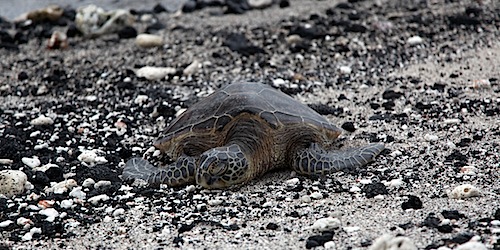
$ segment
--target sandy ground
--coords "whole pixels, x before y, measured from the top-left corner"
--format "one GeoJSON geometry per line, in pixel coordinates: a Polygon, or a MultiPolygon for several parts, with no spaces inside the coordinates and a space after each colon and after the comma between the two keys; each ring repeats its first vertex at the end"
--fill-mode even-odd
{"type": "MultiPolygon", "coordinates": [[[[147,50],[137,48],[132,39],[120,40],[111,36],[90,40],[80,37],[70,38],[70,49],[45,51],[43,39],[32,39],[14,52],[0,49],[3,58],[0,76],[1,87],[0,136],[20,143],[15,154],[5,138],[0,157],[15,160],[11,165],[0,165],[0,169],[18,169],[36,175],[20,162],[21,157],[38,156],[44,164],[57,162],[66,177],[76,179],[80,187],[86,178],[111,181],[112,189],[86,188],[87,196],[106,194],[110,200],[93,203],[88,200],[78,201],[66,194],[53,195],[43,189],[50,184],[36,184],[35,189],[6,202],[16,209],[4,209],[0,222],[22,216],[31,218],[43,233],[28,241],[19,239],[30,230],[17,227],[0,229],[0,249],[169,249],[177,247],[192,249],[303,249],[314,241],[331,249],[366,249],[381,235],[401,236],[419,249],[455,248],[471,239],[489,249],[500,249],[500,225],[500,51],[498,6],[494,3],[434,1],[415,10],[409,7],[417,1],[400,5],[397,1],[379,1],[379,6],[364,0],[342,14],[361,13],[361,22],[370,31],[363,33],[342,31],[336,17],[327,17],[327,9],[336,7],[337,1],[291,1],[291,7],[282,9],[276,6],[239,15],[211,16],[208,9],[179,16],[163,13],[156,17],[167,26],[158,33],[164,37],[166,46],[147,50]],[[275,171],[245,185],[227,190],[204,190],[200,187],[162,188],[158,190],[123,183],[118,177],[125,161],[132,156],[140,156],[146,151],[178,109],[185,108],[221,85],[240,80],[254,80],[273,85],[276,79],[285,79],[285,85],[279,87],[297,99],[314,106],[334,124],[355,123],[355,132],[344,132],[339,141],[339,147],[348,147],[373,142],[385,142],[387,149],[373,163],[355,173],[334,173],[324,178],[310,179],[286,170],[275,171]],[[195,59],[202,61],[202,66],[194,76],[172,76],[167,79],[151,81],[134,76],[133,69],[148,65],[184,68],[195,59]],[[329,36],[311,39],[307,51],[293,52],[285,40],[296,23],[327,27],[329,36]],[[243,32],[252,43],[265,49],[265,54],[243,56],[221,45],[229,32],[243,32]],[[55,229],[34,211],[27,211],[18,204],[36,204],[39,200],[55,200],[57,210],[68,214],[55,220],[55,229]],[[478,26],[450,25],[447,17],[464,11],[469,6],[480,6],[484,19],[478,26]],[[75,159],[79,152],[96,148],[109,161],[105,164],[88,167],[75,159]],[[450,198],[448,194],[454,187],[469,183],[480,190],[480,196],[461,199],[450,198]],[[322,232],[310,227],[321,218],[336,218],[341,224],[322,232]],[[28,123],[42,114],[55,118],[54,126],[39,128],[28,123]],[[392,20],[396,28],[391,34],[373,30],[377,20],[392,20]],[[127,133],[118,137],[107,133],[119,119],[127,121],[127,133]],[[423,42],[413,46],[408,44],[408,37],[423,36],[423,42]],[[32,147],[44,141],[50,141],[49,149],[36,151],[32,147]],[[75,200],[75,206],[64,210],[61,206],[62,200],[75,200]],[[145,104],[133,103],[139,94],[150,97],[145,104]],[[341,66],[350,66],[352,73],[342,74],[341,66]],[[28,73],[28,80],[18,80],[21,71],[28,73]],[[50,147],[65,146],[69,149],[62,153],[50,147]],[[29,198],[29,192],[42,196],[38,199],[29,198]],[[56,131],[60,139],[48,140],[56,131]],[[28,136],[39,129],[41,136],[28,136]],[[49,90],[39,94],[40,85],[49,90]],[[152,115],[162,109],[159,117],[152,115]],[[53,72],[63,68],[63,74],[53,72]]],[[[390,249],[409,249],[404,244],[390,249]]],[[[148,24],[138,22],[139,31],[148,24]]]]}

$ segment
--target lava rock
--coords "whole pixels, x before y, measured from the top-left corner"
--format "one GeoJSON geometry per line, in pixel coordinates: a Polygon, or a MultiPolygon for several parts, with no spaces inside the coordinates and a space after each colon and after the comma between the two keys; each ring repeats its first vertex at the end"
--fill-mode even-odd
{"type": "Polygon", "coordinates": [[[433,215],[431,214],[429,214],[424,220],[421,224],[421,226],[423,226],[431,228],[437,228],[440,224],[441,220],[433,215]]]}
{"type": "Polygon", "coordinates": [[[266,229],[270,230],[274,230],[278,229],[279,226],[276,224],[271,222],[266,225],[266,229]]]}
{"type": "Polygon", "coordinates": [[[341,127],[345,130],[349,132],[354,132],[356,129],[353,123],[354,122],[346,122],[342,124],[341,127]]]}
{"type": "Polygon", "coordinates": [[[130,26],[127,26],[125,27],[119,31],[118,30],[118,35],[120,39],[126,39],[135,38],[137,35],[137,31],[134,27],[130,26]]]}
{"type": "Polygon", "coordinates": [[[461,214],[459,211],[455,210],[444,210],[440,213],[442,214],[444,218],[449,219],[460,220],[458,219],[465,218],[465,215],[461,214]]]}
{"type": "Polygon", "coordinates": [[[248,56],[261,53],[265,53],[264,49],[261,48],[257,46],[252,45],[249,40],[245,37],[245,35],[237,33],[232,33],[227,36],[225,42],[224,40],[223,45],[229,47],[231,50],[241,54],[245,56],[248,56]]]}
{"type": "Polygon", "coordinates": [[[382,94],[382,98],[387,100],[391,100],[401,98],[399,97],[403,96],[403,93],[397,92],[393,90],[387,90],[382,94]]]}
{"type": "Polygon", "coordinates": [[[423,208],[423,204],[419,197],[411,195],[408,195],[408,200],[402,203],[402,208],[403,210],[412,209],[419,209],[423,208]]]}
{"type": "Polygon", "coordinates": [[[388,191],[386,187],[383,183],[379,182],[374,183],[366,184],[366,185],[362,187],[362,192],[366,194],[364,195],[368,198],[372,198],[378,195],[383,195],[388,194],[388,191]]]}
{"type": "Polygon", "coordinates": [[[315,235],[308,237],[307,241],[306,242],[306,248],[309,249],[313,248],[314,247],[322,246],[327,242],[332,240],[333,238],[333,233],[331,232],[325,232],[320,235],[315,235]]]}

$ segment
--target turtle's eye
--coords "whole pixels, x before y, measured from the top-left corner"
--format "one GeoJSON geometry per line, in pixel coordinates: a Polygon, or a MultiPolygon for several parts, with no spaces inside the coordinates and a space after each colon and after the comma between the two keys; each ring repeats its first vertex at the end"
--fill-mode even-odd
{"type": "Polygon", "coordinates": [[[218,163],[211,164],[209,170],[209,172],[213,175],[220,175],[225,172],[227,168],[227,164],[224,162],[216,162],[218,163]]]}

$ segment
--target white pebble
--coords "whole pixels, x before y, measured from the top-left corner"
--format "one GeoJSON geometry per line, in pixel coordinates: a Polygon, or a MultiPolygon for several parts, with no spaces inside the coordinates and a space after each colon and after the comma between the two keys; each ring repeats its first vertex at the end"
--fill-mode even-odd
{"type": "Polygon", "coordinates": [[[185,190],[187,193],[190,193],[196,190],[196,187],[194,185],[190,185],[186,187],[185,190]]]}
{"type": "Polygon", "coordinates": [[[455,199],[461,199],[473,197],[480,196],[481,194],[480,190],[474,186],[470,184],[464,184],[456,187],[450,192],[448,194],[449,197],[455,199]]]}
{"type": "Polygon", "coordinates": [[[145,48],[158,47],[163,45],[163,39],[161,36],[150,34],[140,34],[136,36],[135,43],[140,47],[145,48]]]}
{"type": "Polygon", "coordinates": [[[111,217],[106,215],[103,220],[104,223],[108,223],[112,221],[112,218],[111,217]]]}
{"type": "Polygon", "coordinates": [[[100,189],[111,186],[111,181],[109,181],[101,180],[94,184],[94,188],[96,189],[100,189]]]}
{"type": "Polygon", "coordinates": [[[149,80],[157,80],[165,78],[167,75],[176,73],[176,69],[171,67],[158,67],[146,66],[139,69],[135,72],[138,77],[143,77],[149,80]]]}
{"type": "Polygon", "coordinates": [[[92,150],[84,150],[77,158],[79,161],[89,163],[94,163],[97,156],[97,154],[92,150]]]}
{"type": "Polygon", "coordinates": [[[340,69],[340,73],[344,74],[348,75],[346,74],[351,74],[352,72],[352,68],[348,66],[342,66],[338,69],[340,69]]]}
{"type": "Polygon", "coordinates": [[[222,200],[218,199],[211,199],[213,200],[208,200],[207,204],[212,206],[216,206],[222,204],[223,202],[222,200]]]}
{"type": "Polygon", "coordinates": [[[372,180],[368,179],[362,179],[358,181],[360,182],[358,183],[366,185],[367,184],[371,184],[372,182],[372,180]]]}
{"type": "Polygon", "coordinates": [[[286,85],[286,83],[284,79],[278,78],[276,79],[274,79],[272,84],[273,84],[274,87],[280,87],[286,85]]]}
{"type": "Polygon", "coordinates": [[[42,232],[41,228],[33,228],[23,236],[20,238],[24,241],[28,241],[31,240],[34,234],[41,234],[42,232]]]}
{"type": "Polygon", "coordinates": [[[119,208],[115,210],[114,210],[112,215],[115,217],[122,215],[126,212],[125,211],[123,208],[119,208]]]}
{"type": "Polygon", "coordinates": [[[335,229],[340,228],[341,224],[341,221],[337,218],[328,217],[326,218],[322,218],[315,221],[313,225],[307,229],[319,231],[321,232],[326,231],[330,231],[333,229],[335,229]]]}
{"type": "Polygon", "coordinates": [[[58,183],[52,183],[51,187],[49,188],[45,188],[45,191],[49,193],[60,194],[62,194],[77,186],[77,182],[73,179],[67,179],[69,180],[65,180],[58,183]]]}
{"type": "Polygon", "coordinates": [[[183,70],[183,75],[188,76],[192,75],[196,73],[200,67],[201,63],[197,60],[195,60],[183,70]]]}
{"type": "Polygon", "coordinates": [[[30,219],[23,217],[19,217],[21,218],[18,218],[16,222],[17,224],[18,225],[24,227],[22,228],[26,230],[28,229],[35,223],[30,219]]]}
{"type": "Polygon", "coordinates": [[[32,158],[26,157],[24,157],[21,159],[23,163],[27,166],[31,168],[35,168],[41,165],[41,163],[39,159],[36,156],[32,158]]]}
{"type": "Polygon", "coordinates": [[[13,223],[15,223],[11,220],[7,220],[0,222],[0,228],[4,228],[7,227],[13,223]]]}
{"type": "Polygon", "coordinates": [[[369,250],[417,250],[417,248],[414,244],[408,237],[400,236],[395,237],[391,235],[385,235],[381,236],[375,240],[373,244],[369,247],[369,250]]]}
{"type": "Polygon", "coordinates": [[[134,100],[134,104],[142,105],[147,102],[149,97],[146,95],[138,95],[134,100]]]}
{"type": "Polygon", "coordinates": [[[310,196],[306,195],[305,195],[301,197],[301,201],[304,203],[310,203],[312,201],[310,196]]]}
{"type": "Polygon", "coordinates": [[[344,227],[343,230],[348,233],[350,233],[355,232],[360,230],[360,227],[356,226],[347,226],[349,227],[344,227]]]}
{"type": "Polygon", "coordinates": [[[93,186],[94,186],[95,182],[92,178],[88,178],[84,180],[82,184],[82,187],[88,187],[86,188],[93,186]]]}
{"type": "Polygon", "coordinates": [[[404,184],[403,180],[401,179],[394,179],[390,180],[387,184],[388,184],[387,186],[391,187],[395,187],[395,188],[399,187],[404,184]]]}
{"type": "Polygon", "coordinates": [[[39,214],[44,215],[48,218],[44,219],[49,222],[53,222],[55,219],[55,218],[59,216],[59,212],[53,208],[47,208],[40,211],[39,210],[39,214]]]}
{"type": "Polygon", "coordinates": [[[55,122],[49,117],[47,117],[43,115],[40,116],[30,121],[30,124],[34,126],[49,125],[51,125],[55,122]]]}
{"type": "Polygon", "coordinates": [[[90,198],[87,200],[94,205],[96,205],[100,202],[102,201],[106,201],[109,200],[109,196],[105,194],[100,194],[102,195],[98,195],[90,198]]]}
{"type": "Polygon", "coordinates": [[[17,170],[2,170],[0,173],[0,194],[2,194],[9,198],[15,195],[22,194],[25,190],[27,182],[27,176],[24,172],[17,170]]]}
{"type": "Polygon", "coordinates": [[[14,161],[10,159],[0,159],[0,165],[9,165],[13,164],[14,161]]]}
{"type": "Polygon", "coordinates": [[[461,245],[454,249],[457,250],[487,250],[487,247],[482,243],[480,242],[470,241],[461,245]]]}
{"type": "Polygon", "coordinates": [[[454,119],[445,119],[443,122],[446,124],[457,124],[461,123],[461,120],[456,118],[454,119]]]}
{"type": "Polygon", "coordinates": [[[349,190],[349,192],[354,193],[360,192],[361,190],[362,189],[357,186],[352,186],[349,190]]]}
{"type": "Polygon", "coordinates": [[[412,46],[417,45],[423,43],[423,38],[422,38],[419,36],[414,36],[409,38],[408,37],[407,43],[412,46]]]}
{"type": "Polygon", "coordinates": [[[291,186],[298,184],[300,182],[299,178],[293,178],[288,180],[287,180],[284,182],[288,185],[292,185],[291,186]]]}
{"type": "Polygon", "coordinates": [[[439,140],[439,137],[435,135],[427,134],[425,134],[424,137],[425,140],[430,142],[434,142],[439,140]]]}
{"type": "Polygon", "coordinates": [[[69,199],[61,201],[60,206],[62,208],[68,209],[72,207],[73,205],[73,200],[69,199]]]}
{"type": "Polygon", "coordinates": [[[327,249],[337,249],[337,246],[335,242],[333,241],[329,241],[325,243],[324,244],[324,248],[327,249]]]}
{"type": "Polygon", "coordinates": [[[70,197],[73,197],[78,199],[83,200],[86,198],[86,194],[83,190],[82,192],[82,187],[75,187],[69,194],[70,197]]]}
{"type": "Polygon", "coordinates": [[[322,193],[318,192],[315,192],[311,193],[310,197],[313,199],[322,199],[323,197],[322,193]]]}
{"type": "Polygon", "coordinates": [[[393,157],[397,157],[402,155],[402,152],[398,150],[395,150],[393,151],[389,154],[393,157]]]}

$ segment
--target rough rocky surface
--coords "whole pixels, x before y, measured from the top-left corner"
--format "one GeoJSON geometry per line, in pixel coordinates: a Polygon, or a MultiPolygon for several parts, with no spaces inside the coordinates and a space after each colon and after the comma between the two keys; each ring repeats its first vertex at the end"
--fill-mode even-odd
{"type": "Polygon", "coordinates": [[[11,198],[0,197],[0,248],[103,249],[171,248],[181,246],[186,248],[229,249],[239,248],[276,249],[327,247],[334,249],[367,249],[378,238],[404,237],[405,245],[413,244],[420,249],[455,248],[463,244],[500,249],[500,58],[500,7],[497,1],[309,1],[284,1],[262,10],[248,11],[241,15],[225,14],[221,7],[209,7],[183,14],[136,9],[131,12],[138,20],[120,34],[89,39],[79,36],[73,25],[75,9],[65,8],[61,20],[17,24],[1,19],[0,27],[0,170],[21,170],[28,176],[29,190],[11,198]],[[345,130],[338,143],[341,148],[373,142],[385,142],[388,148],[372,163],[354,173],[338,173],[315,179],[304,178],[286,170],[270,173],[241,187],[211,191],[192,186],[154,189],[122,182],[120,176],[124,161],[134,156],[158,157],[150,149],[151,144],[175,115],[218,87],[239,80],[259,81],[276,87],[309,105],[345,130]],[[145,49],[137,46],[133,35],[146,32],[162,36],[165,46],[145,49]],[[164,78],[151,80],[136,75],[136,70],[146,66],[176,68],[164,78]],[[47,42],[54,30],[66,32],[69,46],[59,49],[47,49],[47,42]],[[449,194],[454,188],[467,183],[478,189],[479,196],[455,199],[449,194]],[[335,225],[317,226],[333,220],[335,225]]]}

